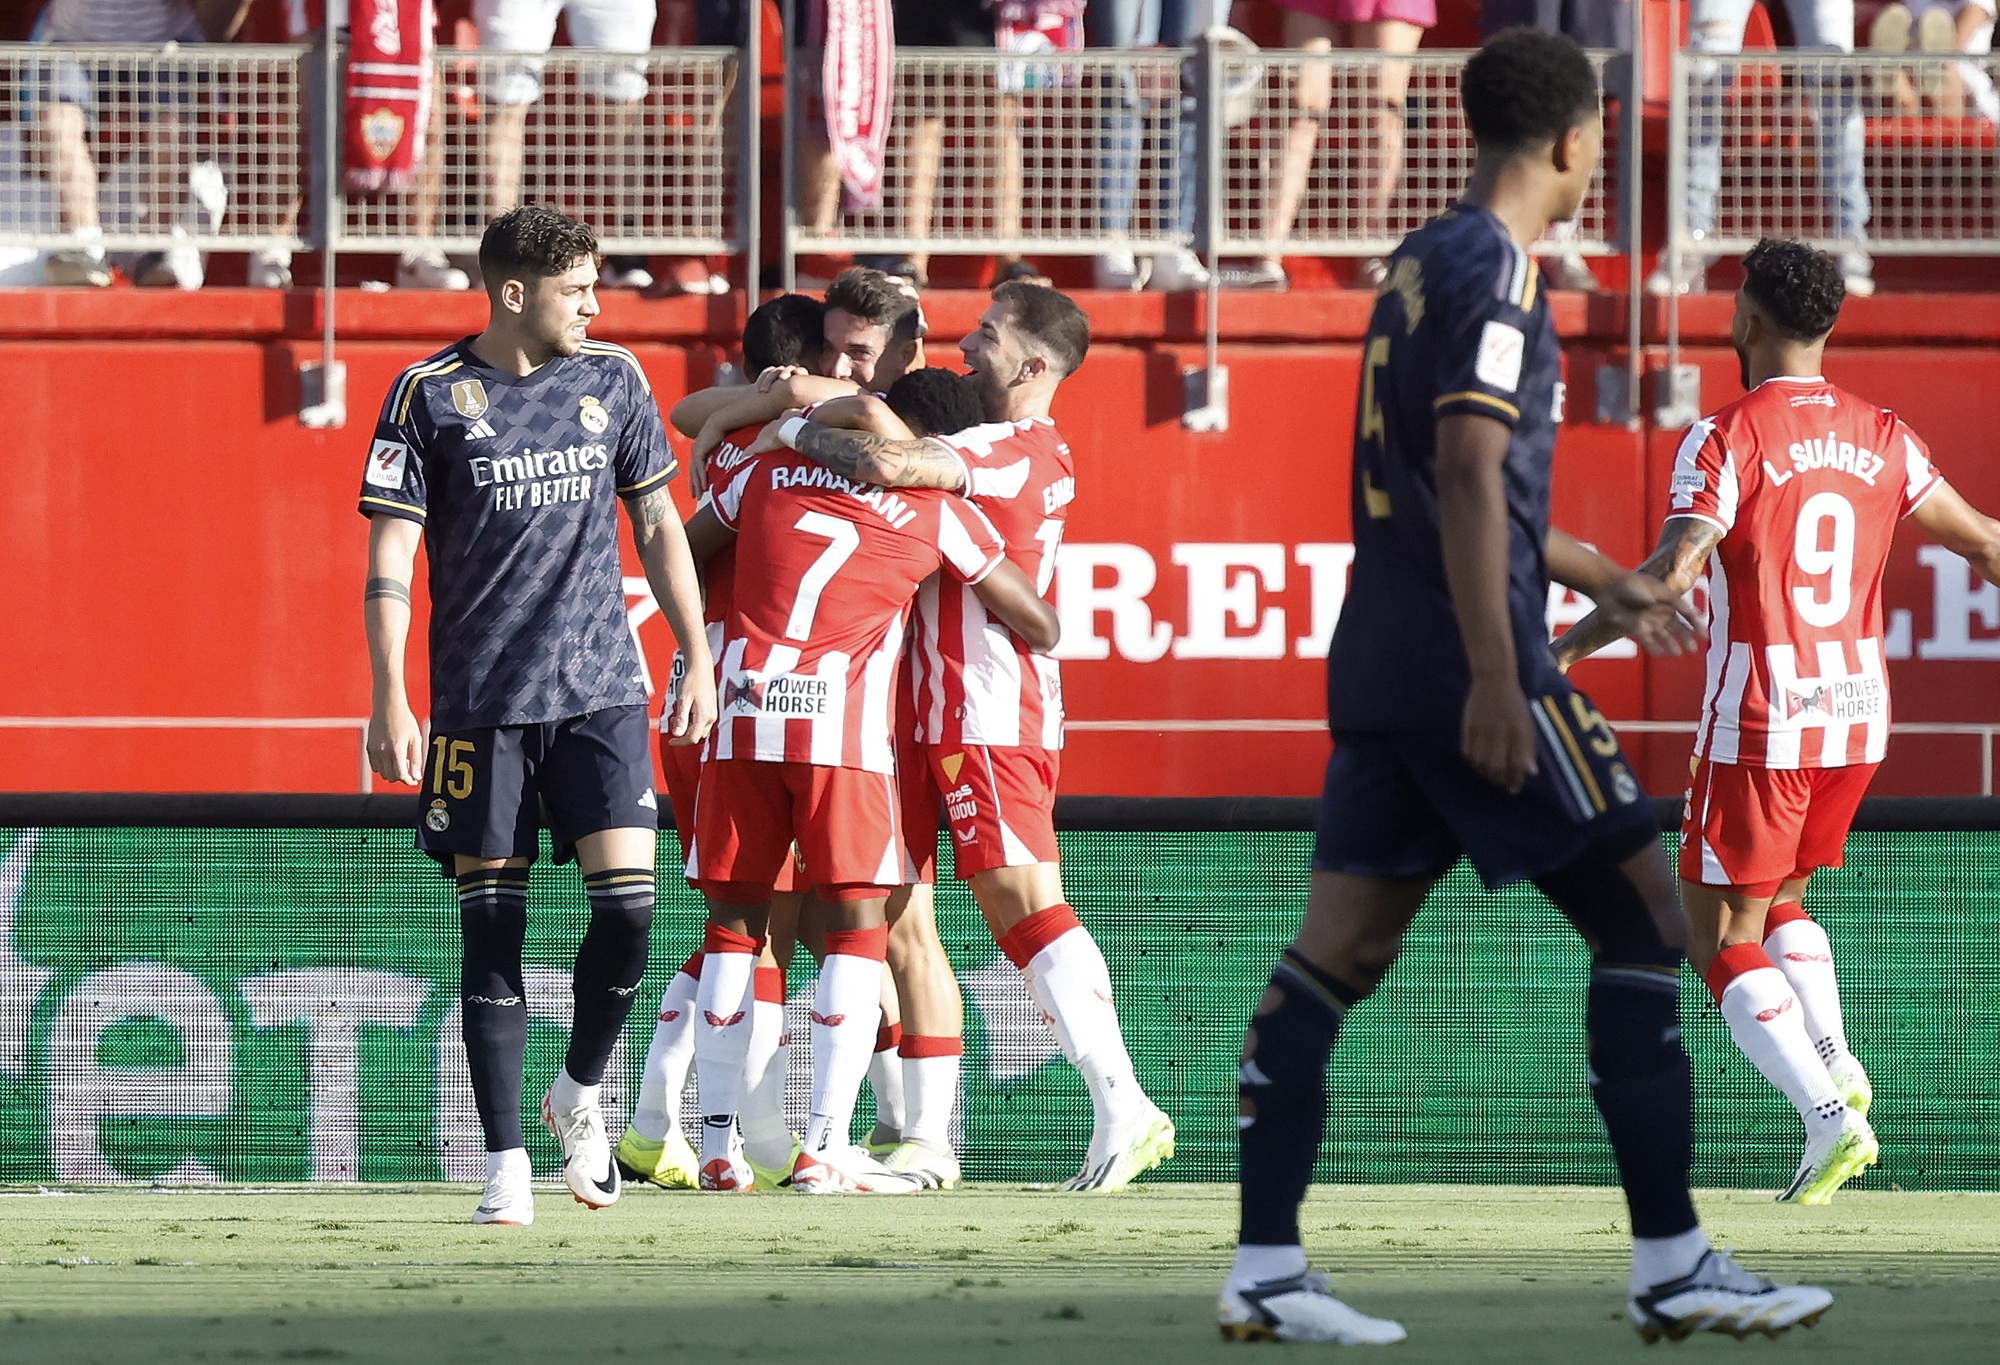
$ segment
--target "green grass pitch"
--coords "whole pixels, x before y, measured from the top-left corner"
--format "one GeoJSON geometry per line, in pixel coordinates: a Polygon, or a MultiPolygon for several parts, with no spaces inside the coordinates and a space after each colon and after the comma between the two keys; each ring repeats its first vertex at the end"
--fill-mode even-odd
{"type": "MultiPolygon", "coordinates": [[[[75,1192],[0,1191],[0,1362],[181,1362],[192,1361],[511,1362],[638,1360],[869,1362],[1077,1361],[1155,1365],[1329,1349],[1223,1346],[1213,1329],[1212,1300],[1232,1245],[1234,1202],[1228,1187],[1152,1185],[1105,1197],[1065,1196],[994,1186],[906,1198],[691,1195],[635,1189],[614,1209],[592,1213],[545,1186],[532,1229],[474,1228],[465,1221],[476,1194],[445,1187],[75,1192]]],[[[1395,1362],[1583,1362],[1673,1355],[1932,1365],[2000,1360],[2000,1196],[1849,1192],[1822,1210],[1776,1207],[1764,1193],[1708,1193],[1700,1200],[1712,1234],[1759,1271],[1827,1284],[1838,1300],[1820,1327],[1776,1342],[1704,1339],[1646,1350],[1622,1320],[1626,1244],[1618,1195],[1602,1189],[1332,1186],[1315,1189],[1306,1209],[1307,1248],[1357,1306],[1403,1320],[1411,1339],[1390,1354],[1395,1362]]]]}

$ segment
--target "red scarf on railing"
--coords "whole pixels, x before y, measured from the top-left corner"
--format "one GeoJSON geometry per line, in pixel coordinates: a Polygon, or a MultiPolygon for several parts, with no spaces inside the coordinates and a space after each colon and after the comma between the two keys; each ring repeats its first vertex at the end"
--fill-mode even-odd
{"type": "Polygon", "coordinates": [[[842,181],[845,206],[850,213],[874,207],[881,197],[893,79],[893,26],[889,0],[826,0],[822,88],[829,142],[842,181]]]}
{"type": "Polygon", "coordinates": [[[431,101],[433,12],[431,0],[350,0],[351,37],[346,76],[346,156],[344,187],[349,194],[368,195],[413,189],[424,146],[431,101]]]}

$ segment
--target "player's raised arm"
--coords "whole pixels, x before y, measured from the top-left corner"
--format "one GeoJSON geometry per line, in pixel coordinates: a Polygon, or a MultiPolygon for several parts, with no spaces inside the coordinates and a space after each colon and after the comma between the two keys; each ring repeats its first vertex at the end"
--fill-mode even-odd
{"type": "Polygon", "coordinates": [[[1597,608],[1554,646],[1558,665],[1566,671],[1570,665],[1624,636],[1631,636],[1651,655],[1678,655],[1697,645],[1697,621],[1684,598],[1721,533],[1712,523],[1691,518],[1671,518],[1658,551],[1632,572],[1566,533],[1552,528],[1547,541],[1547,561],[1552,579],[1594,600],[1597,608]],[[1669,550],[1677,522],[1694,531],[1686,546],[1677,539],[1669,550]]]}
{"type": "Polygon", "coordinates": [[[873,394],[857,393],[820,403],[812,409],[810,420],[820,425],[851,431],[868,432],[893,441],[916,439],[918,433],[912,430],[884,399],[873,394]]]}
{"type": "Polygon", "coordinates": [[[1928,536],[1966,560],[1987,582],[2000,583],[2000,522],[1976,510],[1951,486],[1939,480],[1936,487],[1925,496],[1912,514],[1928,536]]]}
{"type": "Polygon", "coordinates": [[[965,464],[946,447],[931,439],[891,439],[868,432],[837,429],[800,417],[786,422],[780,433],[782,443],[852,481],[890,487],[909,487],[961,491],[967,484],[965,464]]]}
{"type": "Polygon", "coordinates": [[[767,385],[730,385],[704,390],[683,398],[674,408],[671,416],[676,429],[694,439],[696,459],[701,458],[730,431],[771,420],[787,410],[858,393],[858,386],[851,381],[796,373],[767,385]]]}
{"type": "Polygon", "coordinates": [[[1451,413],[1437,420],[1437,486],[1443,563],[1454,611],[1471,672],[1471,687],[1462,716],[1461,747],[1467,762],[1481,775],[1510,792],[1519,792],[1526,776],[1536,771],[1534,726],[1522,688],[1508,602],[1509,573],[1508,508],[1501,475],[1512,441],[1510,427],[1498,420],[1468,413],[1451,413]]]}
{"type": "Polygon", "coordinates": [[[385,512],[371,517],[364,599],[364,618],[371,674],[371,709],[366,746],[371,769],[383,779],[415,786],[421,781],[424,739],[405,692],[405,646],[412,615],[411,591],[415,557],[423,533],[421,523],[385,512]]]}

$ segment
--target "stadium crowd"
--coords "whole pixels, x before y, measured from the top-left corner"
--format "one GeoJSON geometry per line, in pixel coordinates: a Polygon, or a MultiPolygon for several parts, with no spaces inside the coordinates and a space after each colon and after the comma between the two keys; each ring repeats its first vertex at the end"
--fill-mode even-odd
{"type": "MultiPolygon", "coordinates": [[[[34,135],[20,146],[52,190],[58,245],[41,262],[46,283],[105,288],[119,268],[135,285],[199,288],[207,262],[193,240],[213,232],[225,209],[223,177],[192,131],[185,77],[169,96],[140,77],[144,150],[119,153],[142,168],[142,217],[167,229],[162,246],[113,258],[104,250],[98,199],[111,147],[95,137],[110,68],[78,53],[23,67],[18,104],[34,135]]],[[[1037,52],[1186,45],[1230,23],[1309,54],[1349,48],[1407,57],[1440,25],[1434,0],[985,0],[900,0],[859,7],[872,38],[904,47],[1037,52]]],[[[742,47],[755,6],[744,0],[449,0],[388,3],[390,45],[438,35],[452,44],[527,58],[549,52],[561,34],[572,48],[633,56],[676,42],[742,47]]],[[[409,247],[393,264],[397,287],[463,290],[476,284],[477,262],[428,244],[444,221],[482,222],[519,201],[529,110],[543,95],[537,62],[491,66],[466,114],[483,124],[478,168],[447,189],[440,171],[446,102],[429,95],[431,130],[396,187],[407,189],[409,247]]],[[[1099,289],[1191,290],[1208,286],[1208,269],[1186,244],[1140,254],[1114,243],[1131,229],[1141,189],[1157,199],[1166,232],[1193,241],[1199,176],[1171,168],[1198,165],[1194,100],[1185,100],[1172,122],[1181,155],[1147,163],[1140,111],[1149,93],[1127,88],[1100,117],[1095,175],[1099,227],[1113,244],[1095,259],[1091,279],[1099,289]]],[[[1327,67],[1304,66],[1287,95],[1259,211],[1270,240],[1291,232],[1329,122],[1359,116],[1360,225],[1379,238],[1404,168],[1410,65],[1389,60],[1370,67],[1373,93],[1334,92],[1327,67]]],[[[51,0],[27,13],[35,43],[197,44],[243,39],[317,41],[329,2],[341,27],[345,0],[51,0]]],[[[1770,13],[1802,51],[1988,52],[1995,20],[1988,0],[1785,2],[1770,13]]],[[[840,236],[842,177],[817,90],[824,10],[812,0],[783,0],[783,20],[800,92],[796,200],[800,225],[821,238],[840,236]]],[[[1816,98],[1822,176],[1851,294],[1872,292],[1862,116],[1854,102],[1830,91],[1816,98]]],[[[1526,23],[1612,52],[1632,45],[1634,0],[1486,0],[1476,8],[1480,32],[1526,23]]],[[[900,129],[908,172],[887,188],[889,212],[906,238],[925,240],[935,232],[946,131],[933,104],[900,129]]],[[[1997,120],[2000,107],[1987,67],[1973,60],[1896,73],[1889,97],[1901,113],[1997,120]]],[[[1022,237],[1020,93],[1000,92],[994,132],[981,156],[999,239],[1022,237]]],[[[586,84],[595,135],[614,147],[648,137],[648,77],[639,62],[608,65],[586,84]]],[[[662,295],[722,293],[728,262],[691,257],[625,255],[608,260],[602,285],[662,295]]],[[[1715,227],[1723,150],[1710,120],[1696,120],[1689,154],[1687,219],[1696,241],[1715,227]]],[[[1690,7],[1687,44],[1696,53],[1741,51],[1754,6],[1747,0],[1699,0],[1690,7]]],[[[1561,226],[1546,246],[1545,269],[1557,288],[1595,289],[1598,277],[1561,226]]],[[[1698,250],[1660,260],[1646,283],[1662,296],[1703,289],[1710,257],[1698,250]]],[[[1224,263],[1223,287],[1285,288],[1289,277],[1279,254],[1224,263]]],[[[252,253],[242,276],[250,286],[290,287],[291,252],[270,246],[252,253]]],[[[926,287],[931,255],[922,249],[860,260],[926,287]]],[[[1048,279],[1036,261],[1002,251],[985,282],[1048,279]]],[[[1362,259],[1354,282],[1372,289],[1382,282],[1382,258],[1362,259]]],[[[314,62],[302,80],[311,109],[325,100],[314,62]]],[[[278,226],[296,233],[302,208],[295,197],[278,226]]]]}

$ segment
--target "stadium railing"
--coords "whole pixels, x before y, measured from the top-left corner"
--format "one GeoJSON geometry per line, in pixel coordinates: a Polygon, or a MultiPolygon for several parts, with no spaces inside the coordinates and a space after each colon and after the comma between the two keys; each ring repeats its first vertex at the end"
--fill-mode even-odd
{"type": "MultiPolygon", "coordinates": [[[[411,846],[415,797],[0,795],[0,1182],[466,1180],[484,1173],[458,1025],[457,915],[450,885],[411,846]]],[[[1487,897],[1464,866],[1439,885],[1377,997],[1353,1011],[1332,1068],[1329,1143],[1319,1178],[1344,1181],[1610,1184],[1615,1177],[1586,1085],[1582,1017],[1589,963],[1579,940],[1541,898],[1522,888],[1487,897]]],[[[1287,799],[1153,800],[1072,797],[1058,803],[1067,895],[1104,949],[1140,1082],[1180,1126],[1179,1155],[1153,1179],[1223,1181],[1234,1178],[1235,1064],[1245,1022],[1305,902],[1313,802],[1287,799]]],[[[1862,1188],[2000,1189],[2000,1095],[1990,1065],[2000,1043],[1993,991],[2000,980],[2000,800],[1878,799],[1865,802],[1842,868],[1818,875],[1808,900],[1836,946],[1849,1034],[1875,1076],[1883,1160],[1862,1188]]],[[[1089,1136],[1089,1097],[959,884],[938,887],[939,931],[967,996],[967,1054],[956,1135],[973,1179],[1044,1182],[1073,1173],[1089,1136]]],[[[1696,1077],[1697,1184],[1775,1189],[1791,1179],[1801,1141],[1796,1116],[1732,1046],[1700,983],[1688,976],[1682,1012],[1696,1077]]],[[[527,959],[529,1103],[560,1064],[569,1009],[568,970],[589,912],[576,876],[541,863],[533,877],[527,959]]],[[[675,872],[672,839],[664,840],[652,965],[605,1091],[612,1126],[622,1125],[660,989],[700,937],[701,908],[675,872]]],[[[801,954],[788,991],[799,1047],[809,1046],[810,962],[801,954]]],[[[530,1124],[531,1153],[545,1175],[556,1161],[546,1134],[530,1124]]]]}
{"type": "Polygon", "coordinates": [[[338,82],[325,79],[325,50],[317,47],[209,45],[151,47],[0,44],[0,195],[0,244],[56,249],[79,244],[61,225],[42,150],[42,110],[57,93],[89,95],[90,144],[99,175],[105,246],[113,250],[161,250],[181,235],[207,250],[326,247],[326,223],[336,250],[477,249],[493,178],[495,113],[510,105],[525,110],[519,177],[520,197],[558,203],[593,224],[607,252],[706,254],[742,249],[747,177],[737,176],[744,120],[732,116],[735,49],[672,48],[626,58],[564,49],[536,58],[451,49],[437,55],[434,99],[419,191],[366,198],[340,196],[323,147],[325,129],[338,126],[338,82]],[[163,188],[173,208],[155,208],[152,167],[165,147],[176,148],[163,188]]]}
{"type": "Polygon", "coordinates": [[[1829,55],[1765,52],[1718,56],[1682,52],[1674,54],[1667,206],[1670,246],[1684,252],[1739,254],[1764,236],[1798,238],[1830,252],[1856,248],[1877,255],[2000,254],[2000,150],[1994,122],[1968,96],[1962,118],[1906,114],[1920,96],[1935,103],[1948,84],[2000,79],[2000,59],[1989,55],[1829,55]],[[1838,202],[1843,158],[1858,154],[1868,203],[1864,236],[1843,230],[1838,202]],[[1715,197],[1713,224],[1693,220],[1689,192],[1705,178],[1715,197]]]}

